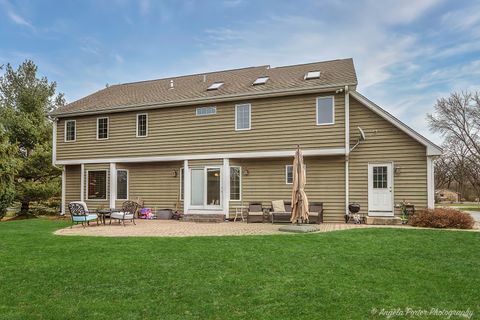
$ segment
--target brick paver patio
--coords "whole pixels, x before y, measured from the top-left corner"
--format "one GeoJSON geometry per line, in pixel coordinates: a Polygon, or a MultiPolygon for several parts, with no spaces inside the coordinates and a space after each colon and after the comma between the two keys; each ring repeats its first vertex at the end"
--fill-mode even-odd
{"type": "MultiPolygon", "coordinates": [[[[219,223],[206,223],[182,222],[171,220],[136,220],[137,225],[128,222],[126,226],[117,224],[96,226],[96,222],[85,228],[80,225],[75,225],[72,229],[70,227],[56,231],[55,234],[60,235],[73,235],[114,237],[121,236],[143,236],[174,237],[201,236],[230,236],[255,235],[292,234],[279,231],[280,224],[260,223],[227,222],[219,223]]],[[[325,223],[318,226],[321,232],[325,232],[361,228],[387,227],[402,228],[411,228],[406,226],[386,226],[362,225],[338,223],[325,223]]]]}

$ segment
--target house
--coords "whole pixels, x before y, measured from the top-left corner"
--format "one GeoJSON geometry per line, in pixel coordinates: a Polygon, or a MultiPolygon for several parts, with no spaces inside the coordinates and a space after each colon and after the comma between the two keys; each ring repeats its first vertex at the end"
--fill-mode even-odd
{"type": "Polygon", "coordinates": [[[356,91],[357,79],[352,58],[281,67],[261,66],[113,85],[55,110],[52,114],[55,118],[53,141],[53,164],[62,167],[62,210],[70,201],[83,200],[91,207],[119,207],[125,199],[142,199],[146,208],[178,208],[188,215],[217,214],[230,218],[235,207],[255,200],[267,204],[276,199],[291,199],[292,161],[297,144],[304,150],[307,179],[306,191],[310,201],[324,202],[326,222],[342,222],[349,202],[359,202],[362,212],[372,216],[391,217],[399,213],[394,204],[405,200],[421,208],[434,206],[433,158],[441,154],[441,149],[356,91]],[[354,148],[359,137],[359,127],[367,137],[354,148]]]}

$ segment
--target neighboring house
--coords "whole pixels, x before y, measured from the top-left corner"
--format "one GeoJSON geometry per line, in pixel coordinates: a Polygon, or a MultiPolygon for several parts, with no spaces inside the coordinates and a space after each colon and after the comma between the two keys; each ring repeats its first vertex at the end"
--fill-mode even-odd
{"type": "Polygon", "coordinates": [[[459,193],[456,192],[451,190],[445,189],[440,189],[435,191],[437,199],[437,201],[442,202],[459,202],[459,193]]]}
{"type": "Polygon", "coordinates": [[[395,204],[405,200],[421,208],[434,206],[433,158],[441,154],[441,149],[356,91],[357,80],[352,59],[345,59],[274,68],[262,66],[114,85],[55,110],[52,114],[55,118],[53,163],[64,168],[62,178],[62,208],[72,200],[85,200],[89,207],[119,207],[125,199],[142,199],[146,208],[179,208],[187,214],[213,213],[231,215],[233,207],[259,200],[267,205],[274,199],[290,200],[292,175],[291,166],[296,145],[300,145],[305,155],[307,181],[306,190],[309,200],[324,202],[325,222],[342,221],[349,202],[359,202],[363,212],[373,216],[394,216],[395,204]],[[358,126],[364,130],[367,139],[351,151],[359,135],[358,126]]]}

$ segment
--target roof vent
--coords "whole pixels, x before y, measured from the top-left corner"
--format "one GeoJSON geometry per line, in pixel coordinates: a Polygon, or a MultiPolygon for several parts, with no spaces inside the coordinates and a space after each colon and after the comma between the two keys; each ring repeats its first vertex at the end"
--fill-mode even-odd
{"type": "Polygon", "coordinates": [[[174,89],[174,80],[170,80],[170,89],[174,89]]]}
{"type": "Polygon", "coordinates": [[[206,89],[210,91],[211,90],[218,90],[223,84],[223,82],[216,82],[212,84],[206,89]]]}
{"type": "Polygon", "coordinates": [[[306,73],[304,79],[307,80],[314,79],[318,79],[320,76],[320,71],[310,71],[306,73]]]}
{"type": "Polygon", "coordinates": [[[253,85],[261,85],[266,83],[269,79],[269,77],[267,76],[263,76],[258,78],[253,82],[252,86],[253,85]]]}

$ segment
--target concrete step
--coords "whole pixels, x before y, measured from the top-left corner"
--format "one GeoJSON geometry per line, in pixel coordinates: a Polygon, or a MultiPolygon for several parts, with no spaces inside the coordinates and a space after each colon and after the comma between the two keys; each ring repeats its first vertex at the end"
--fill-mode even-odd
{"type": "Polygon", "coordinates": [[[190,222],[196,222],[215,223],[222,222],[226,219],[224,214],[205,214],[197,213],[195,214],[187,214],[183,216],[183,221],[190,222]]]}
{"type": "Polygon", "coordinates": [[[367,219],[366,223],[368,224],[375,225],[401,225],[402,223],[401,219],[398,217],[376,217],[368,216],[367,219]]]}

